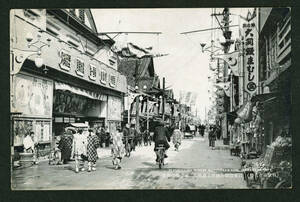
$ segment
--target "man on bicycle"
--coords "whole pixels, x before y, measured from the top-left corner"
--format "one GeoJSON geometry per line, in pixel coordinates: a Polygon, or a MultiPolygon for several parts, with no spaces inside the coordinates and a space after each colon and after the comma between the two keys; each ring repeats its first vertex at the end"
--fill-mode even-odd
{"type": "Polygon", "coordinates": [[[170,136],[169,131],[165,126],[164,128],[164,123],[165,122],[161,121],[156,128],[155,127],[153,139],[155,143],[154,151],[156,152],[156,157],[157,155],[156,161],[158,161],[157,148],[160,144],[164,145],[165,151],[165,158],[167,158],[166,152],[169,148],[170,146],[168,142],[170,142],[170,136]]]}

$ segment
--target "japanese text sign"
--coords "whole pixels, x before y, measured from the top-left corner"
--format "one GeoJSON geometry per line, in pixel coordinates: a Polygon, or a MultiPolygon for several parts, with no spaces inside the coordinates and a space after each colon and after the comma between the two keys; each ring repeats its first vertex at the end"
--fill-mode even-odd
{"type": "Polygon", "coordinates": [[[255,94],[257,92],[258,80],[258,76],[257,55],[257,33],[256,26],[255,22],[251,21],[243,24],[244,36],[244,61],[244,68],[245,76],[244,74],[245,82],[245,91],[249,93],[251,95],[255,94]]]}

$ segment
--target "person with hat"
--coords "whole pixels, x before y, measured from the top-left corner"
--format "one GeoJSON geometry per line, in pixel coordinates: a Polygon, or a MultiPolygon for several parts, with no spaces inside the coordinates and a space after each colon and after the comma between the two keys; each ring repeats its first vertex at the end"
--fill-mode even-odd
{"type": "Polygon", "coordinates": [[[100,142],[98,136],[97,137],[91,128],[88,130],[87,141],[87,152],[88,168],[88,172],[97,170],[96,169],[96,162],[98,158],[97,148],[101,147],[100,146],[100,142]]]}
{"type": "Polygon", "coordinates": [[[74,154],[75,160],[75,172],[78,173],[79,171],[83,171],[85,170],[84,166],[85,162],[87,159],[87,138],[85,134],[83,134],[83,130],[82,129],[78,129],[78,131],[74,136],[72,148],[72,153],[74,154]]]}
{"type": "Polygon", "coordinates": [[[158,161],[157,149],[158,145],[163,144],[165,148],[165,158],[169,157],[166,154],[166,153],[170,146],[168,142],[170,142],[170,136],[169,131],[165,126],[164,128],[164,123],[163,121],[159,121],[158,126],[155,128],[154,133],[153,139],[155,143],[154,151],[156,152],[156,161],[158,161]]]}
{"type": "Polygon", "coordinates": [[[116,170],[121,168],[120,164],[125,152],[125,148],[123,142],[123,135],[122,130],[120,126],[117,126],[117,128],[113,127],[112,132],[112,154],[113,158],[112,162],[115,167],[116,170]]]}

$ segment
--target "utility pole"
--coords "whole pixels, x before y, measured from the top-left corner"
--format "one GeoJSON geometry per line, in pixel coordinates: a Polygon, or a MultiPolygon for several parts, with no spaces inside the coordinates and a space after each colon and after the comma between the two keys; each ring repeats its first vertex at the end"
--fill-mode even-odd
{"type": "MultiPolygon", "coordinates": [[[[137,132],[139,128],[139,96],[136,96],[136,123],[135,128],[137,132]]],[[[138,68],[137,61],[136,61],[135,76],[135,89],[137,92],[139,84],[138,77],[138,68]]]]}
{"type": "Polygon", "coordinates": [[[147,113],[147,123],[146,121],[147,126],[146,124],[147,130],[147,134],[149,131],[149,98],[147,95],[147,109],[146,107],[147,113]]]}
{"type": "Polygon", "coordinates": [[[162,103],[162,118],[164,122],[165,110],[165,77],[163,77],[163,88],[162,103]]]}
{"type": "MultiPolygon", "coordinates": [[[[230,23],[229,18],[230,13],[229,12],[229,8],[224,8],[223,12],[223,16],[224,28],[223,35],[225,39],[225,43],[222,44],[224,48],[224,54],[226,54],[229,52],[231,44],[232,44],[231,37],[231,33],[232,33],[228,27],[230,23]]],[[[225,113],[223,113],[222,126],[226,126],[224,127],[223,128],[223,133],[225,133],[226,134],[226,138],[222,140],[224,144],[228,144],[229,140],[229,136],[228,138],[227,135],[227,117],[228,105],[225,110],[225,113]]],[[[224,70],[223,74],[224,82],[226,82],[226,80],[228,72],[228,65],[224,60],[224,70]]],[[[232,105],[233,98],[231,95],[230,104],[232,105]]],[[[233,77],[231,77],[231,85],[233,85],[233,80],[232,82],[233,77]]],[[[225,99],[224,102],[225,103],[226,103],[225,99]]]]}

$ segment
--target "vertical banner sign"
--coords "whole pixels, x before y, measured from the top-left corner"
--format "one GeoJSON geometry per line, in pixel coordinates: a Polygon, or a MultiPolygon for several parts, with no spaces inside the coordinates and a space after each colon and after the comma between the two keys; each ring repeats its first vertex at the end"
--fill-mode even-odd
{"type": "Polygon", "coordinates": [[[244,36],[244,42],[245,46],[244,55],[245,62],[244,63],[245,71],[244,69],[245,75],[245,91],[249,93],[250,95],[251,96],[257,92],[258,86],[258,75],[257,54],[257,31],[255,21],[254,23],[255,17],[253,21],[253,18],[252,20],[248,22],[243,24],[244,36]]]}
{"type": "Polygon", "coordinates": [[[191,92],[187,92],[186,94],[184,103],[188,105],[190,104],[191,99],[191,95],[192,93],[191,92]]]}

